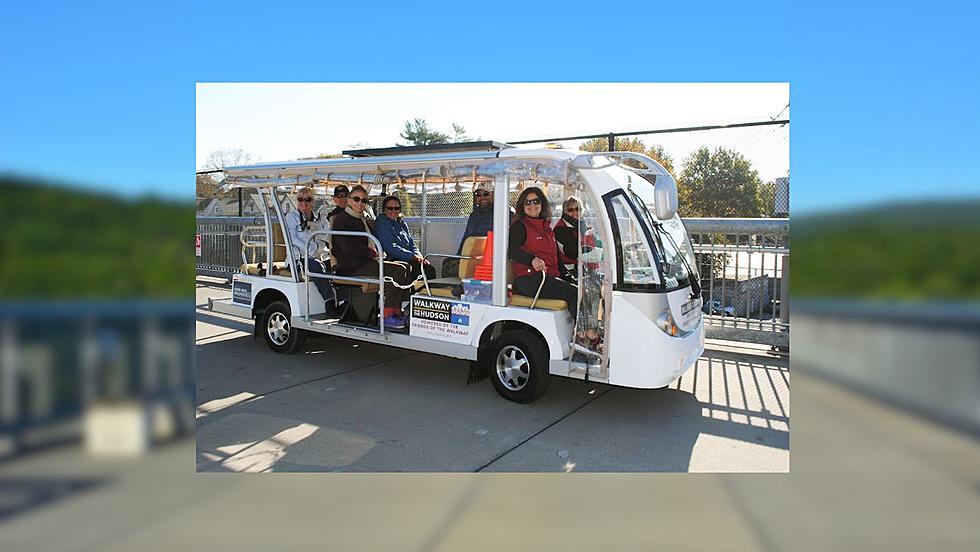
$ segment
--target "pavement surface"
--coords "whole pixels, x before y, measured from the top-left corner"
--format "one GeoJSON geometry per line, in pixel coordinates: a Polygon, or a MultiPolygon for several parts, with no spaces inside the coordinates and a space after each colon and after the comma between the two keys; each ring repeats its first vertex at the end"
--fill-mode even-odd
{"type": "Polygon", "coordinates": [[[301,351],[292,355],[273,354],[260,339],[253,338],[251,322],[206,311],[207,298],[229,297],[227,288],[199,287],[197,300],[197,467],[198,471],[541,472],[597,471],[602,472],[785,472],[789,470],[789,372],[787,359],[770,356],[765,349],[736,349],[715,344],[694,368],[665,390],[635,390],[554,377],[545,398],[527,406],[500,399],[488,380],[466,386],[468,363],[439,356],[322,335],[309,338],[301,351]]]}

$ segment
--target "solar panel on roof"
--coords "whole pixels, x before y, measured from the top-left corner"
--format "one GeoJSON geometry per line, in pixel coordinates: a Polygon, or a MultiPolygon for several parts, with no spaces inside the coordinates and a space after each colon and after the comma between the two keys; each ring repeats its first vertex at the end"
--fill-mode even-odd
{"type": "Polygon", "coordinates": [[[356,158],[365,157],[375,157],[429,153],[463,152],[468,151],[496,151],[515,147],[505,143],[493,141],[475,141],[470,142],[435,144],[412,146],[401,146],[385,148],[377,148],[353,150],[344,150],[342,155],[356,158]]]}

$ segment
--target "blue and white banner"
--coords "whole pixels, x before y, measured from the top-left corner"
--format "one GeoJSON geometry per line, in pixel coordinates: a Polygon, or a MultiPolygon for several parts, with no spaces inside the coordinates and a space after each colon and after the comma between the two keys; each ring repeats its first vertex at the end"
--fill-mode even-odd
{"type": "Polygon", "coordinates": [[[458,343],[469,343],[471,338],[473,315],[472,309],[473,305],[464,302],[426,297],[414,296],[412,300],[411,311],[410,335],[458,343]]]}

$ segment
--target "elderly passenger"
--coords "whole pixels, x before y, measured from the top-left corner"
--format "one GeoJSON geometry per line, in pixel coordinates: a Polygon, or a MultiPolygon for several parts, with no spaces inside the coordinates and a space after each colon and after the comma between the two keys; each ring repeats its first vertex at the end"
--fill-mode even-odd
{"type": "MultiPolygon", "coordinates": [[[[324,251],[322,236],[309,241],[313,233],[325,229],[326,223],[313,211],[314,193],[310,187],[304,187],[299,190],[296,200],[297,209],[289,212],[285,218],[285,224],[297,269],[297,274],[302,274],[304,269],[304,247],[306,247],[306,254],[309,258],[309,273],[324,274],[329,273],[325,264],[321,259],[324,251]]],[[[329,281],[324,278],[311,278],[324,300],[333,299],[333,293],[329,281]]]]}

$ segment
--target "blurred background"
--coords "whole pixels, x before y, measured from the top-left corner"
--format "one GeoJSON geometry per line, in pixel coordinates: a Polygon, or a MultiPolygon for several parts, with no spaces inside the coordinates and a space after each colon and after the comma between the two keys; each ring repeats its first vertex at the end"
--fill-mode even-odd
{"type": "MultiPolygon", "coordinates": [[[[512,16],[553,23],[562,51],[548,35],[504,36],[491,51],[460,48],[451,32],[433,42],[364,41],[356,26],[337,25],[328,39],[254,41],[252,34],[269,16],[229,7],[169,6],[166,11],[127,5],[4,7],[5,19],[16,22],[0,39],[0,68],[8,83],[0,95],[0,409],[0,540],[5,550],[322,546],[339,549],[639,548],[760,550],[873,548],[975,550],[980,540],[980,296],[976,240],[980,231],[974,129],[980,122],[975,91],[976,7],[947,2],[925,12],[903,3],[828,6],[788,13],[784,5],[705,5],[695,14],[676,7],[629,6],[631,17],[578,18],[517,4],[478,14],[488,29],[510,29],[512,16]],[[788,156],[792,156],[790,309],[784,304],[744,316],[723,290],[707,314],[728,330],[792,328],[789,346],[795,408],[790,475],[363,475],[195,476],[193,454],[193,214],[191,179],[195,116],[195,81],[377,80],[395,81],[636,81],[789,81],[795,110],[788,156]],[[541,51],[540,63],[501,63],[541,51]],[[409,47],[414,57],[391,56],[392,49],[409,47]],[[105,439],[85,439],[94,426],[105,439]],[[137,418],[140,428],[117,424],[137,418]]],[[[372,24],[392,28],[452,28],[449,16],[378,10],[372,24]]],[[[759,178],[753,213],[722,212],[724,200],[688,216],[781,218],[764,194],[773,178],[759,178]]],[[[289,6],[281,16],[323,22],[359,17],[355,8],[289,6]]],[[[754,234],[708,228],[700,236],[705,245],[738,243],[754,234]]],[[[709,250],[701,272],[726,280],[712,270],[716,252],[709,250]]],[[[477,16],[454,6],[455,18],[477,16]]],[[[688,154],[673,158],[683,172],[688,154]]],[[[768,118],[790,118],[776,107],[768,118]]],[[[581,134],[621,130],[587,128],[581,134]]]]}

